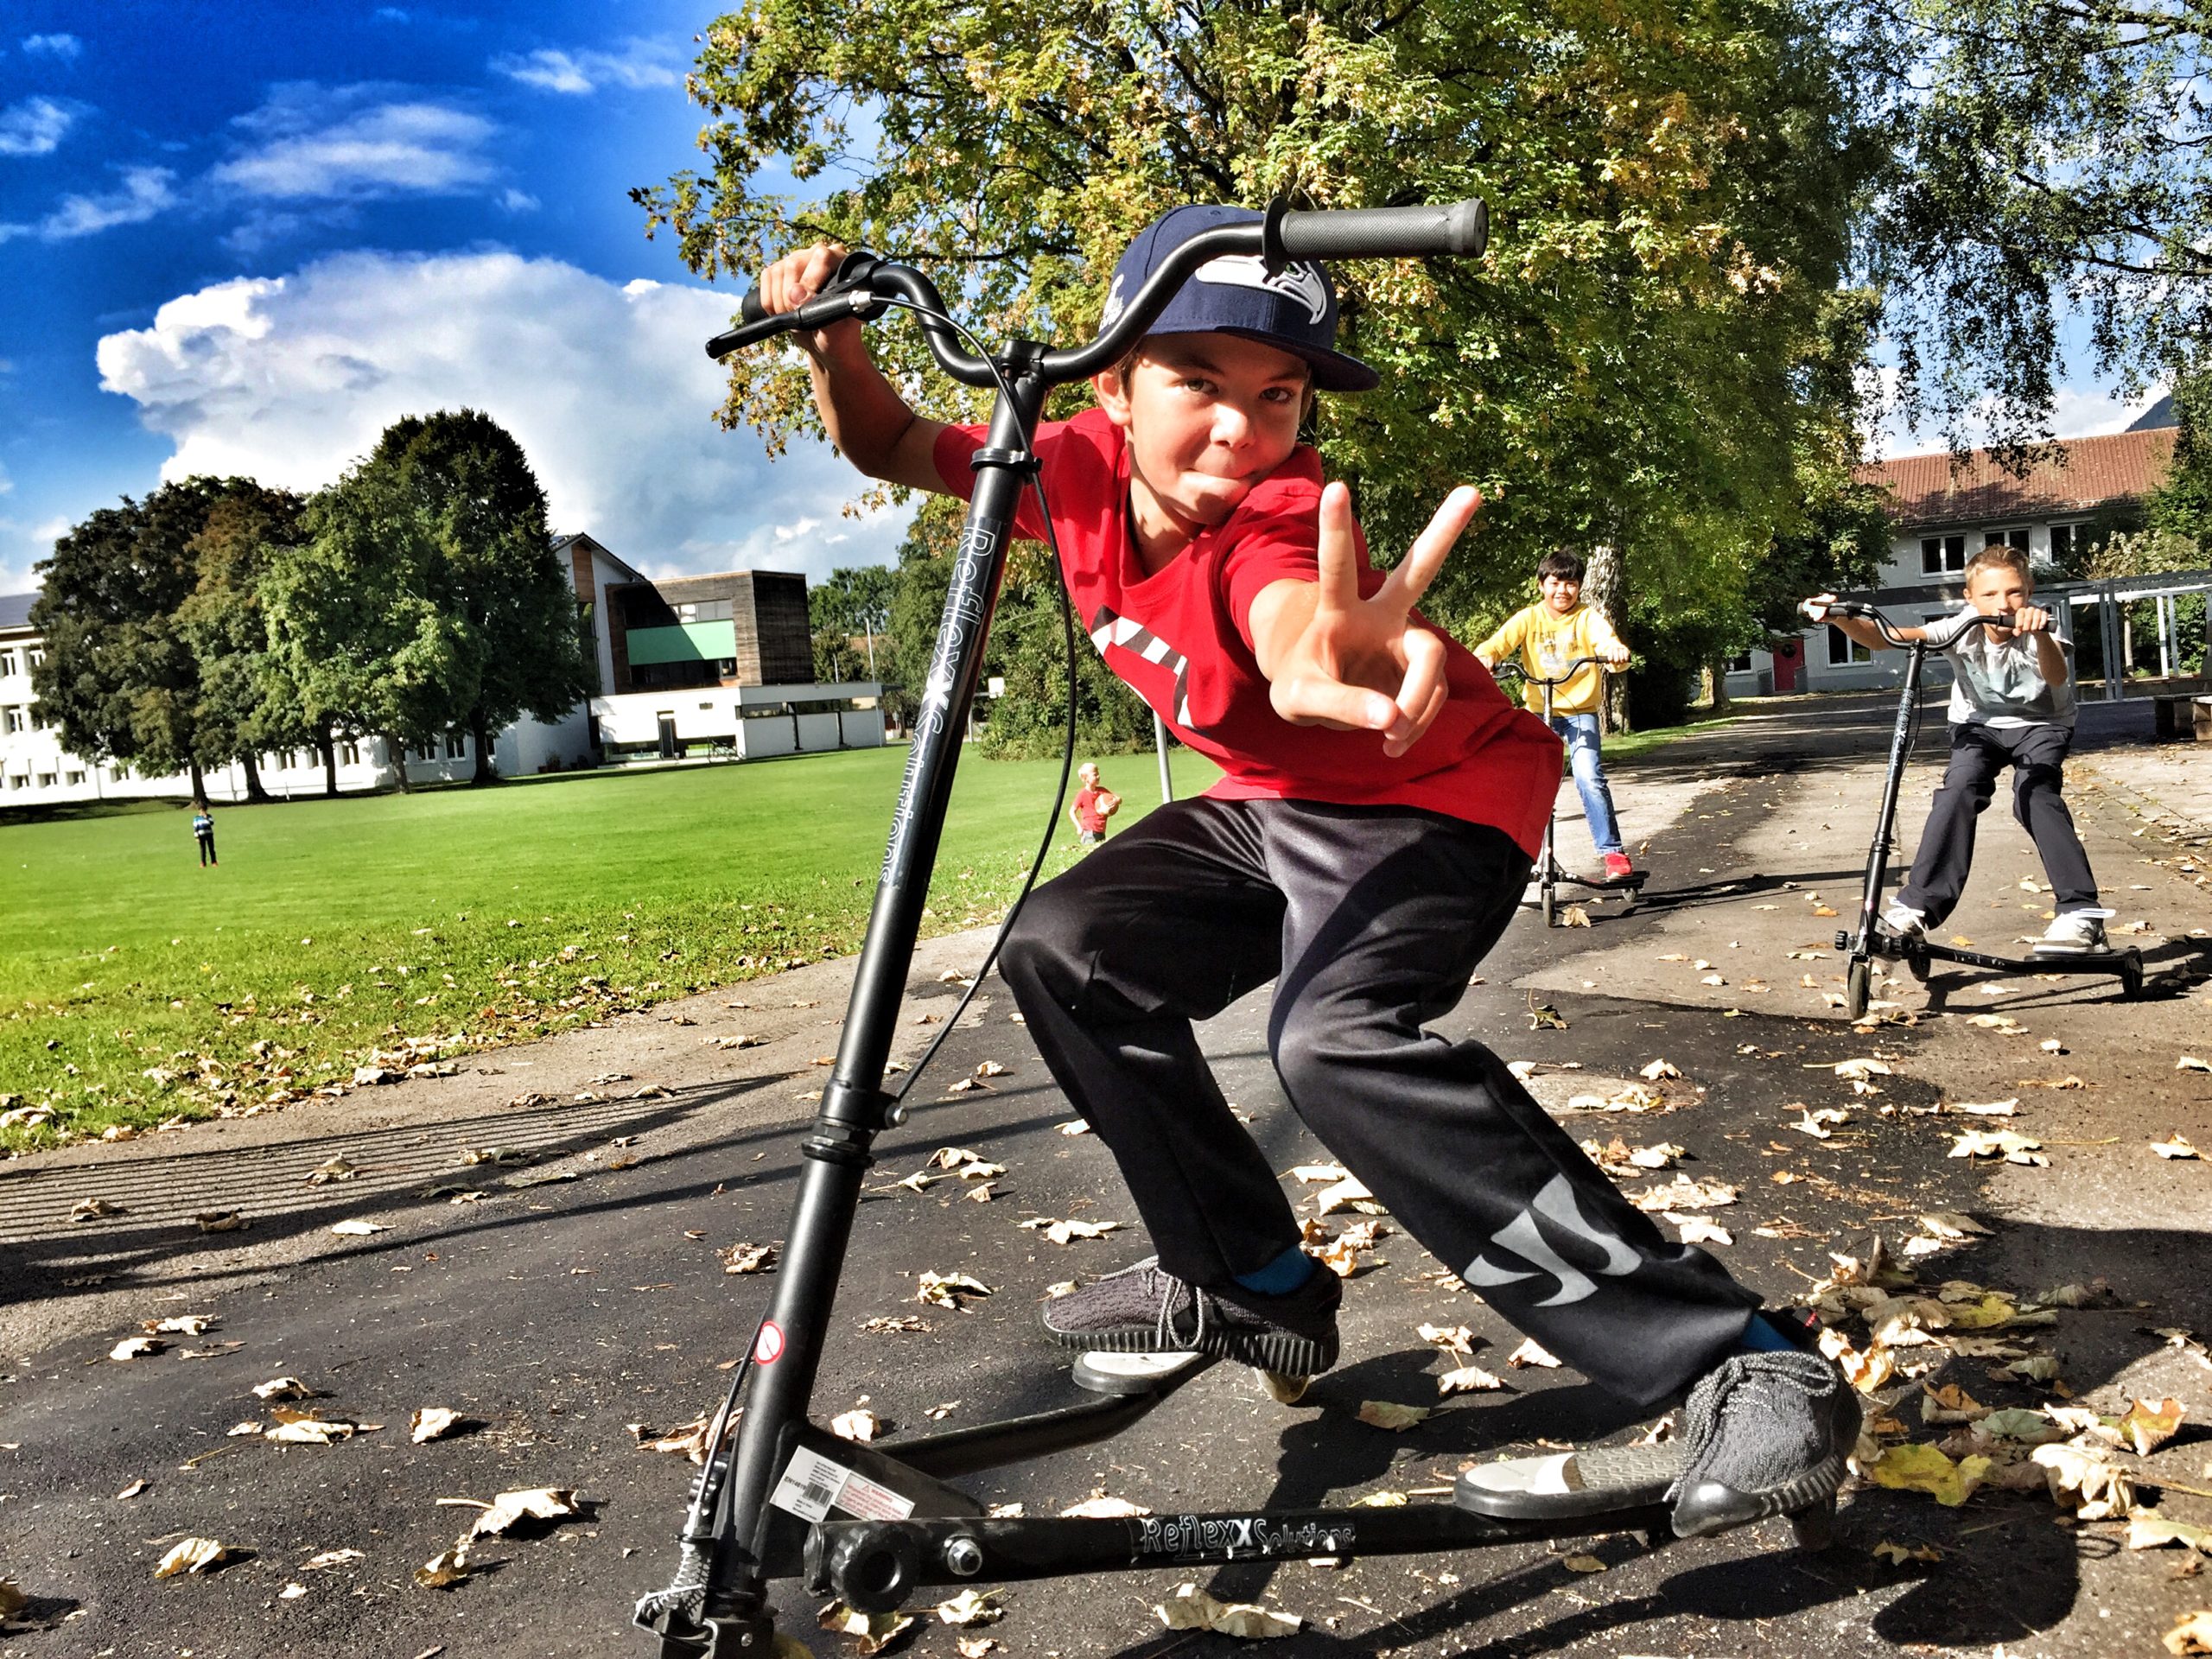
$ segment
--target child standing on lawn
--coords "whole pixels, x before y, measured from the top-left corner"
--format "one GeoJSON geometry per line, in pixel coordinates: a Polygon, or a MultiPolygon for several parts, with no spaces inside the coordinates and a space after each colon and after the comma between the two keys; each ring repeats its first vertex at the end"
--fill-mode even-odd
{"type": "MultiPolygon", "coordinates": [[[[1576,658],[1594,656],[1616,667],[1628,663],[1630,653],[1601,610],[1580,601],[1586,567],[1582,558],[1563,549],[1547,553],[1537,567],[1541,600],[1515,614],[1474,651],[1487,667],[1516,655],[1529,674],[1556,679],[1576,658]]],[[[1603,678],[1598,668],[1585,666],[1563,685],[1552,688],[1551,727],[1568,744],[1570,765],[1596,850],[1603,861],[1603,881],[1616,884],[1635,874],[1620,833],[1601,754],[1603,678]]],[[[1544,708],[1544,687],[1524,683],[1523,705],[1540,715],[1544,708]]]]}
{"type": "Polygon", "coordinates": [[[1084,847],[1095,846],[1105,840],[1109,820],[1121,806],[1121,797],[1102,785],[1100,768],[1094,763],[1085,763],[1077,769],[1081,787],[1070,805],[1069,815],[1077,828],[1078,843],[1084,847]]]}
{"type": "MultiPolygon", "coordinates": [[[[1857,1434],[1857,1403],[1832,1364],[1798,1347],[1710,1255],[1669,1241],[1624,1198],[1486,1047],[1431,1033],[1516,910],[1560,769],[1558,741],[1504,696],[1477,660],[1411,608],[1480,503],[1472,489],[1455,490],[1395,571],[1370,570],[1347,493],[1297,436],[1315,391],[1370,389],[1375,372],[1335,349],[1336,302],[1320,266],[1228,257],[1202,266],[1125,362],[1094,379],[1097,406],[1034,437],[1069,592],[1107,664],[1225,775],[1205,796],[1165,804],[1033,894],[1005,946],[1001,966],[1052,1075],[1115,1155],[1160,1255],[1045,1305],[1047,1333],[1079,1351],[1206,1352],[1299,1377],[1326,1370],[1337,1359],[1339,1282],[1301,1251],[1300,1226],[1267,1159],[1226,1103],[1192,1027],[1273,979],[1270,1051],[1293,1107],[1398,1219],[1503,1316],[1615,1392],[1646,1404],[1690,1394],[1674,1524],[1687,1535],[1803,1506],[1834,1491],[1857,1434]]],[[[793,337],[810,357],[817,404],[837,448],[873,478],[966,498],[985,429],[918,417],[874,365],[857,321],[793,337]]],[[[1154,220],[1120,259],[1109,289],[1109,318],[1183,242],[1217,225],[1257,220],[1244,209],[1190,206],[1154,220]]],[[[822,245],[788,255],[762,273],[758,291],[768,313],[792,311],[829,281],[844,250],[822,245]]],[[[1042,540],[1046,527],[1025,503],[1018,533],[1042,540]]]]}
{"type": "MultiPolygon", "coordinates": [[[[2008,766],[2014,769],[2013,814],[2034,841],[2052,893],[2054,918],[2034,951],[2045,955],[2081,955],[2108,949],[2097,883],[2063,796],[2063,770],[2076,721],[2070,645],[2056,633],[2050,612],[2033,605],[2034,582],[2025,553],[1995,544],[1976,553],[1965,569],[1966,604],[1955,618],[1895,632],[1907,643],[1924,639],[1942,650],[1955,674],[1948,706],[1950,758],[1904,885],[1883,916],[1884,925],[1897,935],[1916,935],[1942,924],[1955,908],[1969,875],[1979,817],[1993,798],[1997,779],[2008,766]],[[2010,628],[1971,626],[1966,618],[2013,613],[2010,628]]],[[[1876,650],[1888,645],[1871,622],[1826,613],[1835,595],[1824,594],[1805,602],[1806,613],[1876,650]]]]}

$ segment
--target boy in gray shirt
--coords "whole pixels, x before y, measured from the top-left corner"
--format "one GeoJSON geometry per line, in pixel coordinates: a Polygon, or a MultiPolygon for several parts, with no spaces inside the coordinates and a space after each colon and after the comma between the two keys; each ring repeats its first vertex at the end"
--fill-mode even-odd
{"type": "MultiPolygon", "coordinates": [[[[1896,632],[1907,642],[1923,639],[1944,652],[1955,673],[1948,709],[1951,753],[1945,778],[1935,798],[1908,879],[1882,919],[1897,934],[1916,934],[1942,923],[1955,907],[1969,874],[1978,817],[1992,799],[1998,777],[2007,765],[2014,768],[2014,813],[2034,841],[2053,894],[2055,917],[2035,951],[2046,955],[2078,955],[2108,949],[2096,881],[2062,794],[2063,766],[2073,736],[2075,712],[2069,645],[2053,631],[2051,613],[2032,604],[2033,582],[2024,552],[2001,545],[1984,548],[1966,566],[1967,603],[1958,617],[1896,632]],[[1967,617],[2012,613],[2015,625],[2008,629],[1967,625],[1967,617]]],[[[1854,639],[1878,650],[1886,643],[1870,623],[1834,616],[1827,620],[1854,639]]],[[[1820,621],[1832,594],[1809,601],[1807,610],[1820,621]]]]}

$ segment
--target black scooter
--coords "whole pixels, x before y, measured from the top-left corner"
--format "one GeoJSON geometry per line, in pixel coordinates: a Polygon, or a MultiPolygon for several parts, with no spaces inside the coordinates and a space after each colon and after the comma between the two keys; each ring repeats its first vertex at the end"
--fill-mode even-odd
{"type": "MultiPolygon", "coordinates": [[[[1649,875],[1640,868],[1617,880],[1583,879],[1565,871],[1555,855],[1555,795],[1553,807],[1548,809],[1541,851],[1534,872],[1539,890],[1539,912],[1545,928],[1554,926],[1559,908],[1559,890],[1562,886],[1585,888],[1624,899],[1623,914],[1634,907],[1649,875]]],[[[1547,678],[1531,674],[1519,662],[1502,662],[1492,671],[1495,677],[1515,676],[1542,689],[1543,717],[1548,728],[1553,718],[1554,692],[1587,665],[1609,672],[1605,658],[1586,655],[1571,660],[1558,677],[1547,678]]]]}
{"type": "MultiPolygon", "coordinates": [[[[2023,958],[2000,957],[1933,943],[1923,934],[1896,934],[1878,923],[1890,861],[1895,857],[1894,821],[1903,775],[1920,724],[1921,683],[1929,648],[1925,639],[1908,641],[1874,607],[1853,601],[1834,601],[1825,607],[1827,613],[1871,623],[1889,645],[1908,652],[1877,825],[1868,852],[1857,931],[1838,931],[1834,948],[1847,954],[1846,1013],[1854,1021],[1866,1014],[1870,1001],[1872,957],[1904,962],[1916,980],[1927,982],[1934,961],[1949,962],[2006,975],[2092,974],[2117,976],[2124,997],[2132,1000],[2140,995],[2144,976],[2143,957],[2136,949],[2023,958]]],[[[2011,627],[2011,612],[1964,620],[1962,626],[2011,627]]]]}
{"type": "MultiPolygon", "coordinates": [[[[1463,1476],[1452,1502],[1378,1508],[1097,1517],[995,1516],[952,1481],[963,1475],[1099,1441],[1126,1429],[1217,1363],[1206,1355],[1085,1355],[1074,1367],[1072,1402],[1012,1421],[874,1446],[841,1440],[807,1415],[872,1141],[906,1114],[882,1083],[988,621],[1021,493],[1037,473],[1030,440],[1048,391],[1120,363],[1188,276],[1213,257],[1256,255],[1278,271],[1292,259],[1475,256],[1486,240],[1483,204],[1300,213],[1274,207],[1262,223],[1218,228],[1181,245],[1097,339],[1071,352],[1017,340],[988,359],[968,353],[930,279],[912,269],[855,252],[824,292],[789,314],[766,317],[748,295],[742,325],[709,343],[710,355],[897,306],[915,312],[937,362],[962,383],[998,391],[927,679],[837,1057],[803,1153],[795,1206],[771,1301],[708,1437],[670,1586],[639,1601],[636,1623],[658,1637],[661,1659],[769,1659],[776,1642],[768,1586],[786,1579],[868,1613],[894,1610],[923,1589],[1125,1570],[1429,1552],[1627,1531],[1670,1536],[1666,1491],[1682,1457],[1676,1446],[1617,1447],[1584,1454],[1570,1483],[1564,1454],[1484,1465],[1463,1476]]],[[[1834,1508],[1833,1499],[1796,1518],[1801,1539],[1819,1542],[1834,1508]]]]}

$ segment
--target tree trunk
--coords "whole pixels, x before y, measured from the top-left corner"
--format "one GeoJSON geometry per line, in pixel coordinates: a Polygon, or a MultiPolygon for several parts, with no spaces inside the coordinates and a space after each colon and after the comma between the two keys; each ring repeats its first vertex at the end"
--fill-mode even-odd
{"type": "Polygon", "coordinates": [[[247,801],[251,804],[269,804],[271,798],[261,781],[254,755],[251,753],[244,753],[238,758],[245,782],[247,801]]]}
{"type": "Polygon", "coordinates": [[[408,772],[407,748],[396,735],[388,733],[382,735],[387,754],[394,763],[398,790],[404,794],[411,793],[411,783],[408,772]]]}
{"type": "MultiPolygon", "coordinates": [[[[1595,545],[1587,562],[1582,595],[1585,602],[1603,614],[1618,632],[1621,632],[1627,600],[1625,560],[1621,548],[1618,522],[1615,524],[1611,540],[1595,545]]],[[[1621,674],[1611,674],[1605,677],[1601,723],[1605,734],[1623,733],[1629,729],[1626,681],[1621,674]]]]}
{"type": "Polygon", "coordinates": [[[207,800],[205,776],[200,761],[194,757],[188,761],[191,798],[195,806],[205,807],[207,800]]]}
{"type": "Polygon", "coordinates": [[[334,739],[330,722],[325,720],[316,725],[314,741],[322,760],[325,773],[327,798],[335,798],[340,793],[337,776],[334,739]]]}
{"type": "Polygon", "coordinates": [[[1732,706],[1726,683],[1727,670],[1725,660],[1717,658],[1708,664],[1707,668],[1711,686],[1711,712],[1716,717],[1727,714],[1732,706]]]}
{"type": "Polygon", "coordinates": [[[471,786],[488,785],[499,781],[492,754],[492,743],[482,711],[480,707],[470,710],[469,726],[475,750],[475,767],[471,786]]]}

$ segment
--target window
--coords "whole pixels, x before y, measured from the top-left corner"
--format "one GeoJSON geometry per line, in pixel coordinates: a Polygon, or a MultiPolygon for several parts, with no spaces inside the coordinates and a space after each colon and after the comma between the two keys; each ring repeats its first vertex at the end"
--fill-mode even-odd
{"type": "Polygon", "coordinates": [[[1828,665],[1845,666],[1872,661],[1872,652],[1870,648],[1853,640],[1838,628],[1830,624],[1826,629],[1828,665]]]}
{"type": "Polygon", "coordinates": [[[1966,561],[1966,538],[1962,534],[1937,537],[1923,537],[1921,543],[1923,574],[1936,574],[1963,570],[1966,561]]]}
{"type": "Polygon", "coordinates": [[[0,677],[14,676],[18,671],[17,658],[13,651],[0,651],[0,677]]]}
{"type": "Polygon", "coordinates": [[[1752,653],[1747,650],[1727,660],[1726,671],[1733,673],[1750,672],[1753,667],[1752,653]]]}
{"type": "Polygon", "coordinates": [[[27,779],[21,775],[8,775],[5,779],[5,787],[10,790],[19,789],[25,786],[27,779]]]}
{"type": "Polygon", "coordinates": [[[82,785],[86,780],[85,773],[81,771],[72,771],[66,773],[65,781],[71,785],[82,785]]]}
{"type": "Polygon", "coordinates": [[[732,601],[726,599],[680,603],[672,607],[680,621],[688,622],[731,620],[733,613],[732,601]]]}
{"type": "Polygon", "coordinates": [[[10,706],[4,709],[5,729],[9,733],[19,733],[26,730],[28,710],[20,707],[10,706]]]}
{"type": "Polygon", "coordinates": [[[1984,547],[2006,546],[2024,553],[2030,550],[2030,531],[2026,526],[1988,531],[1985,532],[1984,547]]]}
{"type": "Polygon", "coordinates": [[[2091,527],[2088,523],[2053,524],[2050,531],[2050,557],[2052,563],[2069,567],[2077,558],[2085,557],[2089,551],[2088,535],[2091,527]]]}
{"type": "Polygon", "coordinates": [[[341,763],[346,766],[358,766],[360,761],[360,753],[358,741],[349,740],[340,745],[339,756],[341,763]]]}
{"type": "Polygon", "coordinates": [[[53,788],[56,783],[55,774],[52,772],[41,772],[37,774],[37,784],[40,788],[53,788]]]}
{"type": "Polygon", "coordinates": [[[34,647],[27,650],[27,657],[29,665],[33,667],[42,665],[46,655],[42,649],[34,647]]]}
{"type": "Polygon", "coordinates": [[[467,741],[463,735],[456,733],[449,733],[445,736],[446,759],[457,760],[465,758],[467,741]]]}

